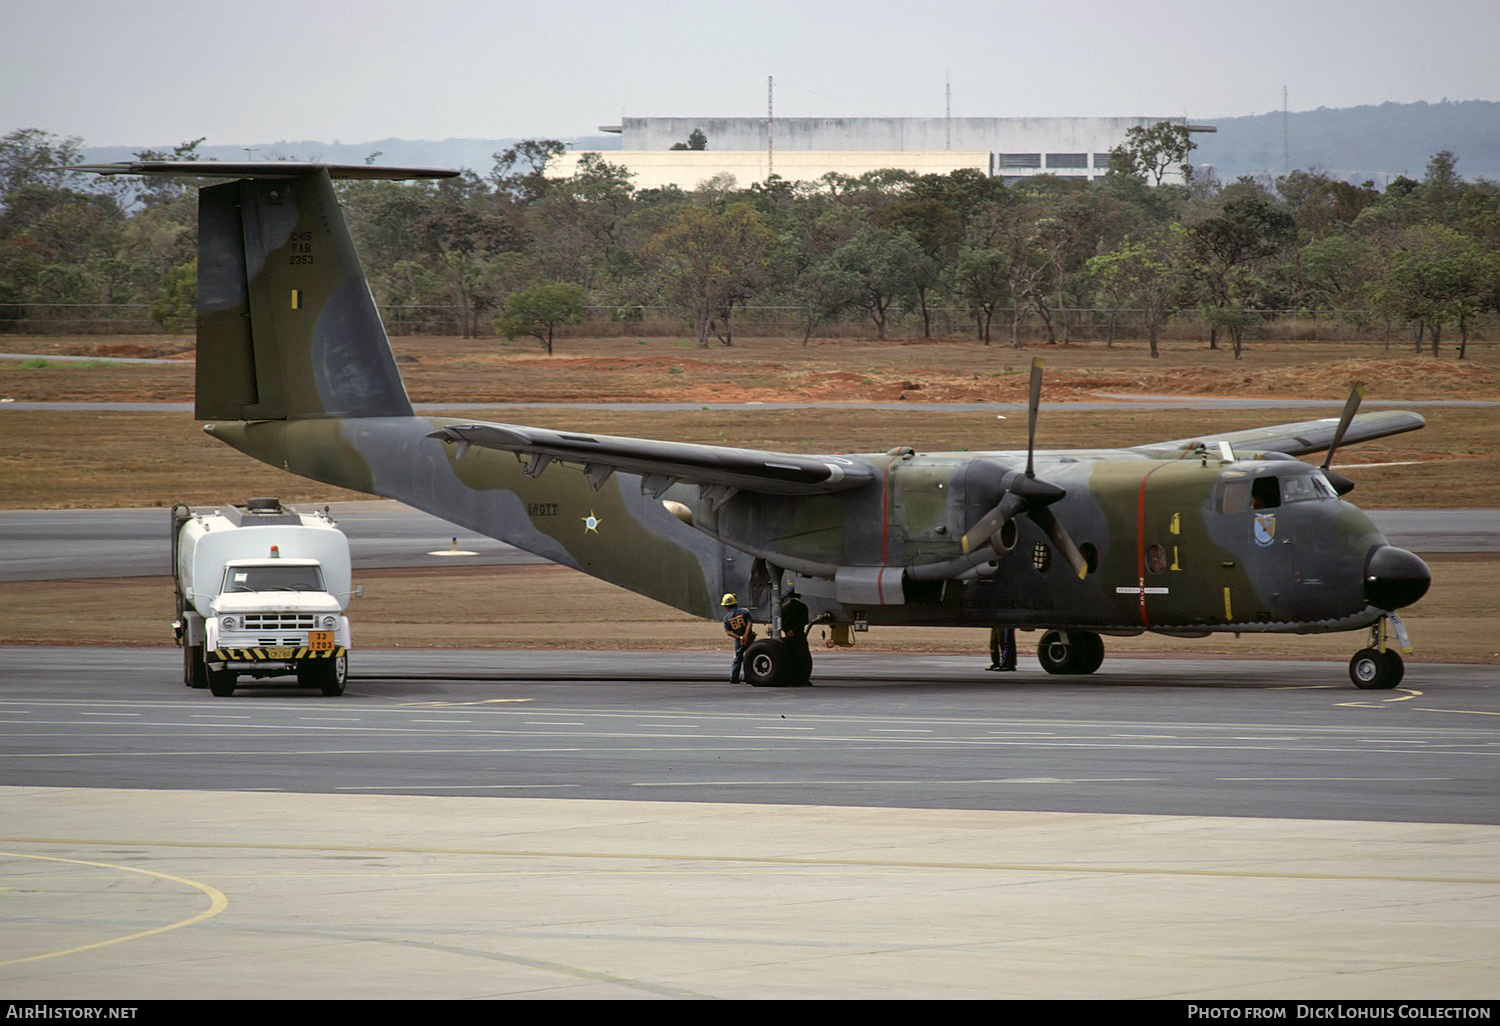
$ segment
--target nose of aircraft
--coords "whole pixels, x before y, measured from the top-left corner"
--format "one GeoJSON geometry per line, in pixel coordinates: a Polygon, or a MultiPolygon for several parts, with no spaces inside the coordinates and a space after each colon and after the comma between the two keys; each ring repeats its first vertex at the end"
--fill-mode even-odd
{"type": "Polygon", "coordinates": [[[1424,561],[1410,551],[1387,545],[1376,548],[1368,561],[1365,578],[1365,594],[1368,602],[1379,609],[1393,610],[1413,604],[1427,592],[1431,582],[1431,573],[1424,561]]]}

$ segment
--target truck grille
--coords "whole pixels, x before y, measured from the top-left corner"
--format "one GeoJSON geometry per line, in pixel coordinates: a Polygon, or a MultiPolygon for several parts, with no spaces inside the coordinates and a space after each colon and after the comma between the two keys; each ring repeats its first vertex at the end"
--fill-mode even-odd
{"type": "Polygon", "coordinates": [[[282,613],[270,612],[248,613],[243,615],[240,630],[250,632],[306,631],[316,628],[316,614],[287,612],[282,613]]]}

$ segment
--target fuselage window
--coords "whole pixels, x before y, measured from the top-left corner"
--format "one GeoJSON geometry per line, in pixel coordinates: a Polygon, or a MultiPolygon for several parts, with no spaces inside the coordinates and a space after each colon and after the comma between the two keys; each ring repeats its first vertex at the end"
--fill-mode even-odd
{"type": "Polygon", "coordinates": [[[1092,573],[1097,572],[1099,559],[1097,547],[1093,543],[1085,542],[1079,546],[1079,551],[1083,558],[1088,573],[1092,573]]]}
{"type": "Polygon", "coordinates": [[[1238,513],[1248,511],[1251,503],[1250,484],[1249,480],[1234,480],[1221,483],[1218,492],[1217,511],[1221,513],[1238,513]]]}
{"type": "Polygon", "coordinates": [[[1167,565],[1166,555],[1164,547],[1159,544],[1151,544],[1146,551],[1146,563],[1148,571],[1153,574],[1160,574],[1166,571],[1167,565]]]}
{"type": "Polygon", "coordinates": [[[1033,548],[1032,557],[1033,568],[1039,572],[1046,572],[1050,567],[1052,559],[1051,550],[1043,543],[1037,542],[1033,548]]]}

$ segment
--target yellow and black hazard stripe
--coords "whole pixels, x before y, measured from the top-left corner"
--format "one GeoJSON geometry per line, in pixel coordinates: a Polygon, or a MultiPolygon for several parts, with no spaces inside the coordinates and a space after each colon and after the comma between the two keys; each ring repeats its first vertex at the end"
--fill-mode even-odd
{"type": "Polygon", "coordinates": [[[279,662],[294,660],[298,661],[310,659],[335,658],[345,656],[347,651],[345,647],[339,646],[332,649],[316,650],[304,647],[293,649],[291,655],[270,655],[274,648],[216,649],[213,654],[212,661],[275,661],[279,662]]]}

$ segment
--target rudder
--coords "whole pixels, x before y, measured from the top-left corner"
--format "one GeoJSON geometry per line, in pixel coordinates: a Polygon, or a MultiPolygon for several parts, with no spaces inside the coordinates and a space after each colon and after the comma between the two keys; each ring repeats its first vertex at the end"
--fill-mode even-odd
{"type": "Polygon", "coordinates": [[[258,420],[411,415],[411,408],[326,168],[319,168],[291,177],[244,178],[200,189],[198,339],[195,416],[204,420],[258,420]]]}
{"type": "Polygon", "coordinates": [[[332,179],[396,180],[456,177],[454,170],[288,162],[141,161],[72,166],[69,170],[111,175],[155,175],[231,179],[200,188],[198,334],[195,415],[202,420],[288,420],[412,415],[412,410],[332,184],[332,179]]]}

